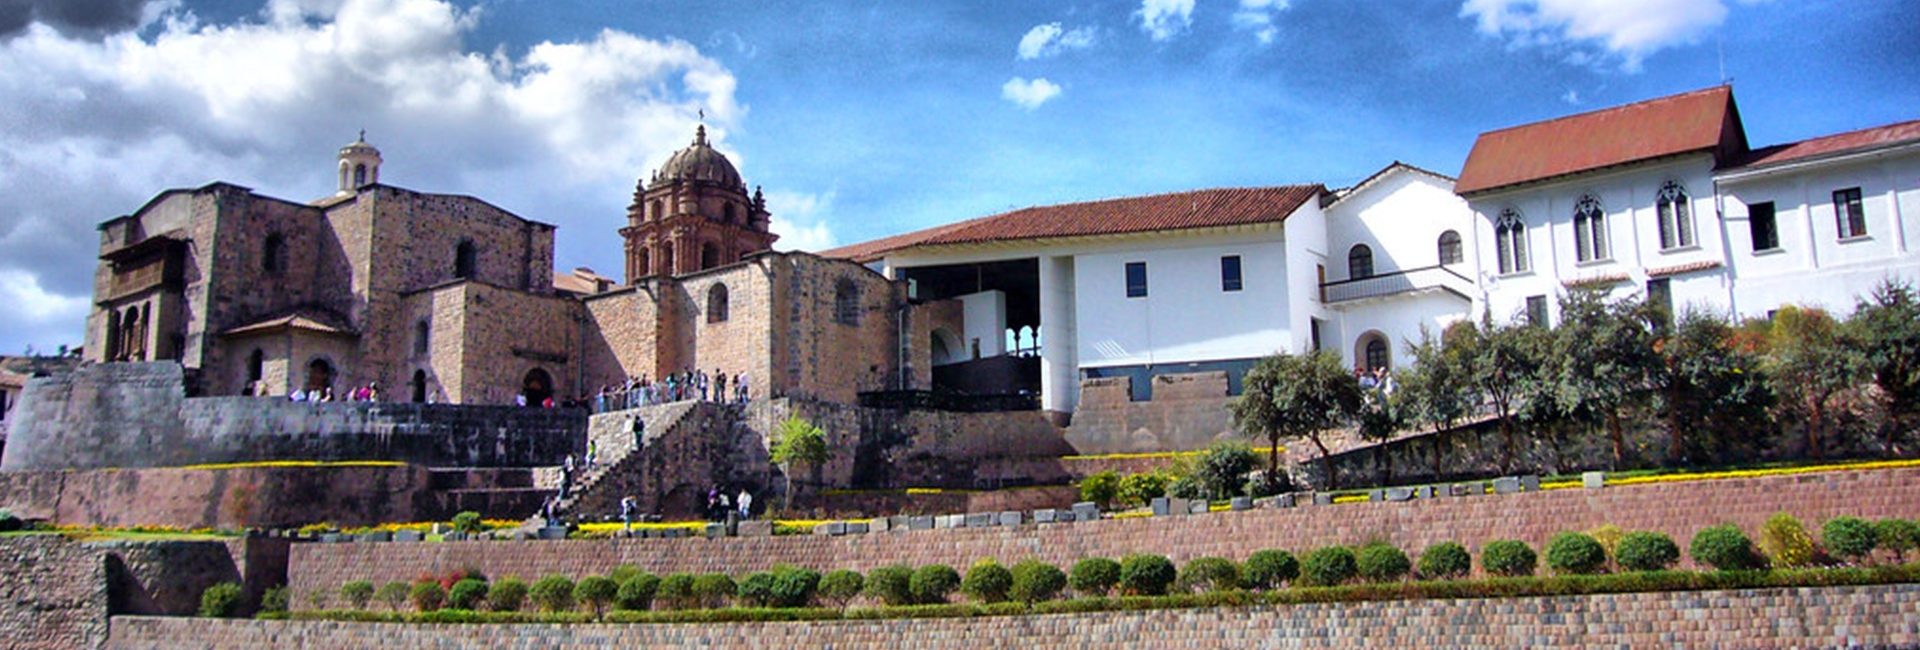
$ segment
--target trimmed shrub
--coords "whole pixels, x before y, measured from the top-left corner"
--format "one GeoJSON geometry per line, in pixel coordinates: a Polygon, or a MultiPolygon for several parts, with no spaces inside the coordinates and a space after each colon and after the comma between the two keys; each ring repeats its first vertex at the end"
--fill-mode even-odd
{"type": "Polygon", "coordinates": [[[524,605],[527,599],[529,590],[528,585],[519,579],[508,577],[492,583],[489,587],[486,600],[490,610],[498,612],[512,612],[519,611],[524,605]]]}
{"type": "Polygon", "coordinates": [[[829,572],[821,577],[818,587],[819,596],[837,607],[844,609],[861,593],[865,585],[865,579],[859,572],[846,569],[841,569],[829,572]]]}
{"type": "Polygon", "coordinates": [[[1486,544],[1481,550],[1481,565],[1490,574],[1498,576],[1529,576],[1534,575],[1538,557],[1535,552],[1523,542],[1518,540],[1498,540],[1486,544]]]}
{"type": "Polygon", "coordinates": [[[357,610],[366,610],[375,593],[375,588],[371,582],[366,580],[354,580],[342,584],[340,588],[340,596],[347,604],[357,610]]]}
{"type": "Polygon", "coordinates": [[[1240,567],[1232,561],[1218,557],[1202,557],[1191,560],[1180,569],[1177,584],[1182,591],[1190,592],[1196,589],[1209,592],[1219,592],[1237,589],[1241,587],[1241,574],[1240,567]]]}
{"type": "Polygon", "coordinates": [[[1008,594],[1012,599],[1029,604],[1054,599],[1067,586],[1067,576],[1059,568],[1047,563],[1032,559],[1017,562],[1011,569],[1012,582],[1008,594]]]}
{"type": "Polygon", "coordinates": [[[1920,547],[1920,523],[1910,520],[1894,518],[1887,518],[1874,523],[1878,546],[1892,553],[1896,563],[1905,563],[1905,554],[1920,547]]]}
{"type": "Polygon", "coordinates": [[[1206,498],[1223,499],[1241,495],[1246,483],[1246,475],[1260,465],[1259,459],[1245,442],[1228,440],[1212,443],[1200,456],[1191,475],[1198,480],[1206,498]]]}
{"type": "Polygon", "coordinates": [[[574,582],[567,577],[557,574],[550,574],[534,582],[529,591],[531,601],[541,610],[547,612],[555,612],[570,611],[574,609],[573,595],[575,588],[574,582]]]}
{"type": "Polygon", "coordinates": [[[1694,536],[1690,544],[1689,553],[1696,563],[1724,571],[1758,568],[1763,560],[1757,554],[1750,539],[1738,528],[1729,524],[1704,528],[1694,536]]]}
{"type": "Polygon", "coordinates": [[[1105,596],[1118,584],[1121,568],[1118,562],[1111,559],[1099,557],[1088,557],[1077,561],[1070,570],[1069,585],[1075,593],[1084,596],[1105,596]]]}
{"type": "Polygon", "coordinates": [[[649,573],[642,572],[631,577],[620,585],[615,597],[615,606],[616,610],[643,611],[650,608],[661,583],[661,579],[649,573]]]}
{"type": "Polygon", "coordinates": [[[1814,558],[1814,540],[1803,524],[1796,518],[1782,511],[1770,517],[1761,528],[1758,545],[1773,568],[1796,568],[1812,565],[1814,558]]]}
{"type": "Polygon", "coordinates": [[[736,592],[740,602],[744,605],[752,607],[771,607],[773,600],[773,586],[774,578],[771,572],[763,571],[749,574],[738,583],[736,592]]]}
{"type": "Polygon", "coordinates": [[[1120,564],[1119,585],[1126,595],[1164,595],[1177,578],[1177,573],[1173,564],[1164,556],[1148,554],[1136,554],[1124,558],[1120,564]]]}
{"type": "Polygon", "coordinates": [[[683,572],[670,574],[661,578],[655,597],[666,607],[670,609],[692,609],[695,605],[695,600],[693,586],[696,578],[693,574],[683,572]]]}
{"type": "Polygon", "coordinates": [[[1679,561],[1680,553],[1676,543],[1668,536],[1660,532],[1636,531],[1622,536],[1617,547],[1615,558],[1621,568],[1628,571],[1659,571],[1668,569],[1679,561]]]}
{"type": "Polygon", "coordinates": [[[1274,549],[1267,549],[1253,552],[1244,563],[1243,580],[1247,587],[1262,590],[1277,588],[1296,579],[1300,572],[1298,560],[1288,551],[1274,549]]]}
{"type": "Polygon", "coordinates": [[[1370,582],[1392,582],[1404,579],[1411,571],[1411,561],[1405,553],[1396,547],[1385,543],[1373,543],[1362,547],[1354,554],[1358,576],[1370,582]]]}
{"type": "Polygon", "coordinates": [[[1006,601],[1012,585],[1012,574],[1008,569],[991,559],[983,559],[972,565],[961,582],[960,591],[975,601],[981,603],[994,603],[1006,601]]]}
{"type": "Polygon", "coordinates": [[[447,591],[436,581],[422,581],[413,584],[409,592],[409,600],[417,612],[430,612],[446,607],[447,591]]]}
{"type": "Polygon", "coordinates": [[[1602,546],[1608,558],[1614,557],[1619,543],[1625,535],[1625,531],[1613,524],[1608,523],[1594,528],[1585,532],[1602,546]]]}
{"type": "Polygon", "coordinates": [[[205,588],[201,595],[198,617],[219,618],[233,617],[239,613],[243,595],[241,586],[233,582],[221,582],[205,588]]]}
{"type": "Polygon", "coordinates": [[[1861,519],[1843,516],[1830,519],[1821,527],[1821,543],[1829,553],[1850,563],[1858,563],[1870,556],[1877,544],[1877,535],[1874,526],[1861,519]]]}
{"type": "Polygon", "coordinates": [[[938,604],[945,603],[952,592],[960,586],[961,577],[956,570],[944,564],[930,564],[919,568],[912,573],[910,579],[910,590],[914,601],[920,604],[938,604]]]}
{"type": "Polygon", "coordinates": [[[452,518],[451,523],[453,530],[464,533],[478,533],[485,530],[481,514],[475,511],[463,511],[458,513],[452,518]]]}
{"type": "Polygon", "coordinates": [[[287,586],[277,586],[266,589],[261,596],[259,612],[264,613],[286,613],[289,609],[289,595],[287,586]]]}
{"type": "Polygon", "coordinates": [[[1576,574],[1581,575],[1598,573],[1604,568],[1607,558],[1605,548],[1596,540],[1587,534],[1569,531],[1556,534],[1549,540],[1546,550],[1546,557],[1549,568],[1558,574],[1576,574]]]}
{"type": "Polygon", "coordinates": [[[1187,474],[1176,477],[1168,483],[1166,492],[1167,496],[1183,499],[1200,499],[1207,498],[1206,486],[1200,478],[1191,474],[1187,474]]]}
{"type": "Polygon", "coordinates": [[[820,573],[809,569],[787,566],[776,566],[772,572],[773,580],[771,594],[773,606],[791,608],[811,606],[822,577],[820,573]]]}
{"type": "Polygon", "coordinates": [[[1342,546],[1329,546],[1316,549],[1307,554],[1301,564],[1301,577],[1308,584],[1318,586],[1330,586],[1342,584],[1354,578],[1357,573],[1356,559],[1352,550],[1342,546]]]}
{"type": "Polygon", "coordinates": [[[644,572],[636,566],[631,564],[623,564],[616,567],[608,573],[608,577],[618,584],[623,585],[644,572]]]}
{"type": "Polygon", "coordinates": [[[1418,562],[1418,573],[1423,579],[1446,580],[1462,578],[1471,572],[1471,556],[1462,544],[1454,542],[1442,542],[1430,546],[1421,553],[1418,562]]]}
{"type": "Polygon", "coordinates": [[[326,610],[330,608],[331,602],[334,595],[333,590],[321,589],[308,592],[307,597],[307,601],[310,609],[317,610],[326,610]]]}
{"type": "Polygon", "coordinates": [[[616,597],[620,586],[608,577],[600,576],[589,576],[581,579],[573,589],[573,599],[579,603],[586,605],[597,618],[616,597]]]}
{"type": "Polygon", "coordinates": [[[375,594],[375,598],[387,604],[390,611],[398,612],[408,599],[409,587],[407,583],[399,581],[391,581],[381,586],[375,594]]]}
{"type": "Polygon", "coordinates": [[[1103,510],[1108,509],[1118,495],[1121,478],[1115,471],[1105,470],[1087,476],[1080,481],[1079,486],[1080,500],[1096,503],[1103,510]]]}
{"type": "Polygon", "coordinates": [[[1169,479],[1158,471],[1126,475],[1119,482],[1117,498],[1121,506],[1130,507],[1145,505],[1153,499],[1166,495],[1169,479]]]}
{"type": "Polygon", "coordinates": [[[726,608],[739,588],[732,578],[722,573],[708,573],[696,577],[692,585],[693,594],[700,606],[712,609],[726,608]]]}
{"type": "Polygon", "coordinates": [[[488,593],[488,586],[486,582],[470,578],[456,582],[452,589],[448,591],[447,596],[448,605],[456,609],[475,610],[479,608],[488,593]]]}
{"type": "Polygon", "coordinates": [[[911,586],[913,570],[901,564],[876,568],[869,572],[865,578],[864,593],[885,605],[892,606],[901,606],[913,604],[915,600],[911,586]]]}

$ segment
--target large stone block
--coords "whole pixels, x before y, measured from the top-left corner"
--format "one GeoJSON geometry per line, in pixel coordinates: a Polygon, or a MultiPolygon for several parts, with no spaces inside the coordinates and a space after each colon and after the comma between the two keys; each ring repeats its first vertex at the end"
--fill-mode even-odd
{"type": "Polygon", "coordinates": [[[931,516],[912,516],[907,519],[907,530],[929,530],[935,528],[935,517],[931,516]]]}
{"type": "Polygon", "coordinates": [[[994,513],[967,513],[964,518],[964,526],[970,528],[976,528],[989,527],[996,524],[994,513]]]}
{"type": "Polygon", "coordinates": [[[1493,493],[1501,495],[1517,493],[1523,490],[1521,480],[1517,477],[1500,477],[1493,480],[1493,493]]]}
{"type": "Polygon", "coordinates": [[[1100,511],[1096,503],[1089,502],[1077,502],[1072,507],[1073,514],[1076,521],[1094,521],[1100,519],[1100,511]]]}
{"type": "Polygon", "coordinates": [[[998,514],[996,525],[1005,526],[1018,526],[1023,522],[1022,513],[1018,511],[1003,511],[998,514]]]}
{"type": "Polygon", "coordinates": [[[1584,488],[1589,489],[1600,489],[1605,487],[1606,481],[1604,472],[1596,471],[1582,472],[1582,483],[1584,488]]]}

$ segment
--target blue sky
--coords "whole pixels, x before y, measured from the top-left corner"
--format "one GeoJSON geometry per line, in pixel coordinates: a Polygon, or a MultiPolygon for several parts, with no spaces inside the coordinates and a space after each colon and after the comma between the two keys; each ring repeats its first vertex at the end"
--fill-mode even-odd
{"type": "Polygon", "coordinates": [[[1784,0],[1456,0],[1388,3],[1339,0],[1143,0],[1100,2],[676,2],[589,0],[0,0],[0,300],[18,306],[0,325],[0,351],[78,343],[91,285],[98,222],[131,211],[160,190],[226,179],[274,196],[306,200],[329,194],[332,152],[363,127],[388,158],[382,180],[412,189],[474,194],[530,218],[560,225],[558,264],[619,270],[618,229],[635,181],[688,141],[699,110],[750,183],[767,188],[784,248],[815,249],[1030,205],[1208,187],[1355,182],[1395,159],[1456,174],[1478,132],[1712,85],[1730,76],[1755,146],[1920,117],[1920,45],[1904,29],[1920,22],[1920,4],[1885,0],[1813,3],[1784,0]]]}

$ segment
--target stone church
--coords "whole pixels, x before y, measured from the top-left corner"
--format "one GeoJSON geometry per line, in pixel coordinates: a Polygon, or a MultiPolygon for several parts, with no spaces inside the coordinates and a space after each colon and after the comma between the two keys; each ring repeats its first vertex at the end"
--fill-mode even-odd
{"type": "Polygon", "coordinates": [[[732,163],[709,143],[702,125],[691,143],[637,185],[624,229],[626,280],[619,284],[588,271],[554,273],[554,226],[526,219],[475,197],[422,192],[384,184],[380,178],[381,153],[362,137],[339,150],[336,193],[305,203],[270,197],[230,183],[164,191],[132,213],[103,223],[94,304],[87,320],[86,353],[91,362],[176,360],[186,369],[190,395],[277,395],[328,388],[336,395],[376,382],[384,400],[498,405],[585,396],[613,383],[696,368],[747,377],[756,394],[790,395],[850,403],[857,392],[928,386],[927,345],[934,327],[957,328],[958,305],[909,302],[906,287],[854,262],[775,251],[764,197],[745,183],[732,163]]]}

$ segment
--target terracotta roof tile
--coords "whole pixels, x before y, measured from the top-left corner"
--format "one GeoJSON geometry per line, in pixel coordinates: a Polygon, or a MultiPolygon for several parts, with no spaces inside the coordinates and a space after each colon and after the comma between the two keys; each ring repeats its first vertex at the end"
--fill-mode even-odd
{"type": "Polygon", "coordinates": [[[1647,271],[1647,275],[1652,278],[1658,278],[1718,268],[1723,264],[1717,260],[1705,260],[1670,266],[1654,268],[1647,271]]]}
{"type": "Polygon", "coordinates": [[[1213,189],[1025,208],[824,251],[819,255],[868,263],[892,251],[919,246],[964,244],[1121,234],[1280,222],[1302,205],[1326,193],[1326,187],[1317,184],[1253,188],[1213,189]]]}
{"type": "Polygon", "coordinates": [[[1824,156],[1872,149],[1911,142],[1920,141],[1920,119],[1826,136],[1790,143],[1775,145],[1755,150],[1737,162],[1737,166],[1747,168],[1764,167],[1824,156]]]}
{"type": "Polygon", "coordinates": [[[326,334],[344,335],[353,336],[352,330],[322,322],[322,317],[296,314],[261,321],[225,330],[222,334],[228,336],[276,331],[283,329],[296,329],[326,334]]]}
{"type": "Polygon", "coordinates": [[[1722,162],[1745,153],[1745,138],[1729,86],[1719,86],[1485,133],[1476,140],[1456,184],[1456,192],[1464,195],[1629,163],[1685,153],[1714,151],[1722,162]]]}

